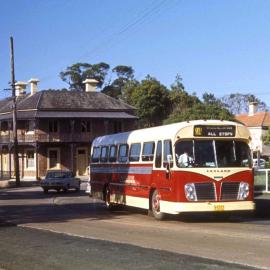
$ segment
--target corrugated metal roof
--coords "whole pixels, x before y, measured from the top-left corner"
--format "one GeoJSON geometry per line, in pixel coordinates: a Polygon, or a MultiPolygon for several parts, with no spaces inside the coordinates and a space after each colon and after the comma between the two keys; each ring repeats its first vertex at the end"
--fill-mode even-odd
{"type": "Polygon", "coordinates": [[[128,119],[126,118],[132,119],[136,119],[137,117],[133,115],[129,114],[125,112],[85,112],[57,111],[54,112],[50,111],[38,111],[36,115],[36,118],[115,118],[128,119]]]}
{"type": "MultiPolygon", "coordinates": [[[[17,114],[17,118],[20,120],[26,119],[43,118],[104,118],[109,119],[113,118],[120,119],[137,119],[137,117],[128,113],[124,112],[93,112],[63,111],[40,111],[35,110],[31,111],[18,111],[17,114]]],[[[9,119],[13,116],[13,115],[10,113],[6,114],[0,115],[0,120],[4,120],[9,119]]]]}
{"type": "MultiPolygon", "coordinates": [[[[17,97],[17,106],[18,114],[17,112],[18,119],[49,118],[111,118],[134,119],[138,118],[134,114],[135,108],[127,104],[120,100],[118,100],[99,92],[83,92],[52,90],[47,90],[43,91],[39,91],[33,95],[27,94],[23,96],[17,97]]],[[[0,101],[0,120],[3,120],[12,118],[12,98],[7,98],[0,101]]]]}
{"type": "MultiPolygon", "coordinates": [[[[136,109],[134,107],[129,105],[122,101],[111,97],[104,94],[100,92],[82,92],[59,90],[47,90],[43,91],[39,91],[33,95],[27,94],[23,96],[17,97],[17,110],[31,110],[35,109],[40,110],[48,110],[55,111],[53,110],[86,111],[111,111],[115,110],[122,111],[133,111],[136,109]]],[[[12,98],[8,98],[0,101],[0,113],[10,112],[12,108],[12,98]]]]}

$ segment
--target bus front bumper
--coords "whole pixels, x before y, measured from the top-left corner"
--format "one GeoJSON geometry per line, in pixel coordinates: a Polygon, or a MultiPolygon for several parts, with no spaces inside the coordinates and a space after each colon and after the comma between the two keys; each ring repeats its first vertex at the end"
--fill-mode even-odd
{"type": "Polygon", "coordinates": [[[166,213],[174,214],[178,214],[184,212],[213,212],[234,211],[251,211],[255,209],[255,205],[253,201],[247,201],[225,202],[188,202],[182,203],[184,202],[178,202],[160,201],[160,211],[166,213]]]}

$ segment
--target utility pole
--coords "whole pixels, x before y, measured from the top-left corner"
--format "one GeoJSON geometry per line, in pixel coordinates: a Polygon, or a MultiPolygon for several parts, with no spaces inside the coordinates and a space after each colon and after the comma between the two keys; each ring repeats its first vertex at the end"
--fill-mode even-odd
{"type": "Polygon", "coordinates": [[[20,186],[20,179],[19,168],[18,149],[17,130],[17,119],[16,100],[15,80],[14,61],[14,54],[13,41],[13,37],[10,37],[10,41],[11,59],[11,82],[12,94],[12,98],[13,104],[12,102],[13,122],[13,152],[14,168],[16,180],[16,185],[17,187],[20,186]]]}

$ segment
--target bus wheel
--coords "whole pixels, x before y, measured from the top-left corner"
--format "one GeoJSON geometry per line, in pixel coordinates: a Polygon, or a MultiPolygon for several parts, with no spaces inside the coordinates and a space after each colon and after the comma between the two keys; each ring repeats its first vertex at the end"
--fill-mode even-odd
{"type": "Polygon", "coordinates": [[[152,195],[151,200],[151,207],[152,213],[155,218],[155,219],[160,220],[164,219],[165,215],[164,213],[160,212],[160,197],[157,190],[155,190],[152,195]]]}
{"type": "Polygon", "coordinates": [[[114,205],[114,203],[113,205],[110,201],[110,191],[109,186],[106,186],[104,193],[104,198],[105,204],[107,209],[112,210],[114,205]]]}

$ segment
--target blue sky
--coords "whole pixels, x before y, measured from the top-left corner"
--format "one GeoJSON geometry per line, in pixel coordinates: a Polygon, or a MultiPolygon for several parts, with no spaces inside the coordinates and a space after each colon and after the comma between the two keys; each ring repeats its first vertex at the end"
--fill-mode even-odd
{"type": "Polygon", "coordinates": [[[172,84],[178,72],[182,77],[184,85],[189,93],[196,92],[199,97],[206,91],[213,93],[218,97],[231,93],[239,92],[245,94],[251,92],[270,106],[270,1],[252,0],[155,0],[59,0],[50,1],[28,0],[6,1],[2,0],[0,4],[0,97],[8,96],[11,92],[3,91],[8,85],[10,78],[10,57],[9,40],[10,36],[14,36],[16,80],[26,81],[33,77],[41,79],[39,89],[68,87],[59,77],[59,72],[74,63],[79,62],[96,63],[102,61],[106,62],[113,67],[120,64],[129,65],[136,69],[135,77],[140,80],[149,74],[155,77],[168,87],[172,84]]]}

